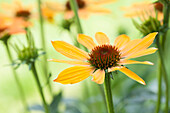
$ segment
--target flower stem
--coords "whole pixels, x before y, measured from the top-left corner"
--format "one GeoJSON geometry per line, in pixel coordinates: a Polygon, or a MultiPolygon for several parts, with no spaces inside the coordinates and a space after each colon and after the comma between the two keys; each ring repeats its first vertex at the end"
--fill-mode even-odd
{"type": "Polygon", "coordinates": [[[48,106],[45,99],[43,91],[41,86],[40,81],[38,77],[38,75],[36,70],[35,63],[32,63],[32,68],[31,66],[32,73],[33,73],[38,87],[40,95],[41,95],[41,98],[43,102],[44,110],[45,108],[45,113],[49,113],[48,106]]]}
{"type": "Polygon", "coordinates": [[[157,99],[156,112],[154,113],[159,113],[161,102],[161,98],[162,92],[161,88],[162,82],[162,74],[161,63],[159,63],[159,69],[158,82],[158,95],[157,99]]]}
{"type": "Polygon", "coordinates": [[[157,41],[158,51],[161,63],[161,67],[163,68],[161,68],[163,73],[163,77],[165,82],[166,89],[165,93],[166,97],[165,108],[165,113],[168,113],[168,107],[169,95],[168,82],[168,78],[165,66],[163,55],[164,55],[163,52],[162,48],[159,41],[158,42],[159,38],[160,37],[157,37],[157,41]]]}
{"type": "Polygon", "coordinates": [[[70,0],[71,9],[72,9],[75,15],[75,20],[77,25],[78,33],[81,33],[82,35],[83,31],[80,23],[80,20],[78,14],[78,7],[76,1],[77,0],[70,0]]]}
{"type": "MultiPolygon", "coordinates": [[[[22,103],[26,112],[28,112],[27,106],[28,107],[26,100],[25,95],[20,82],[18,76],[17,78],[17,74],[13,67],[11,68],[14,76],[15,81],[17,85],[20,95],[22,103]]],[[[13,62],[12,59],[11,53],[10,53],[8,44],[7,43],[6,41],[5,44],[7,52],[10,62],[11,64],[13,62]]]]}
{"type": "MultiPolygon", "coordinates": [[[[42,14],[41,5],[41,0],[37,0],[38,4],[39,16],[40,21],[39,19],[40,25],[41,40],[42,42],[41,41],[43,49],[45,52],[46,50],[45,38],[44,31],[44,26],[43,28],[44,24],[43,18],[42,14]]],[[[48,67],[47,58],[47,54],[45,54],[44,57],[44,67],[43,65],[44,69],[45,77],[47,80],[49,79],[48,76],[48,67]]],[[[52,88],[49,80],[48,83],[49,90],[52,97],[53,97],[52,88]]]]}
{"type": "Polygon", "coordinates": [[[169,98],[169,90],[168,86],[169,88],[168,81],[168,74],[167,74],[164,60],[163,55],[164,55],[165,43],[166,41],[168,28],[169,24],[169,20],[170,6],[170,1],[168,0],[164,0],[163,3],[163,15],[164,13],[163,25],[164,29],[162,29],[166,31],[162,31],[163,35],[162,36],[162,46],[160,41],[158,44],[156,45],[158,45],[159,53],[162,65],[163,75],[165,83],[166,89],[165,93],[166,97],[165,108],[165,113],[168,113],[168,109],[169,105],[168,107],[169,102],[168,104],[169,98]]]}
{"type": "Polygon", "coordinates": [[[169,20],[170,6],[170,2],[169,1],[165,2],[164,0],[163,5],[163,12],[164,10],[163,15],[164,13],[163,25],[164,29],[162,29],[166,31],[163,31],[163,37],[162,42],[163,40],[162,45],[163,49],[164,49],[167,36],[166,37],[167,33],[167,32],[169,24],[169,20]]]}
{"type": "Polygon", "coordinates": [[[114,113],[114,109],[112,95],[110,81],[110,77],[108,73],[108,71],[106,68],[105,73],[105,79],[104,84],[105,98],[106,100],[108,113],[114,113]]]}
{"type": "MultiPolygon", "coordinates": [[[[83,32],[82,28],[78,14],[78,6],[76,0],[70,0],[71,9],[73,10],[75,16],[75,20],[77,27],[78,33],[83,34],[83,32]]],[[[86,52],[87,51],[89,50],[87,48],[83,46],[83,48],[86,52]]],[[[79,46],[78,44],[79,48],[81,48],[80,44],[79,46]]]]}

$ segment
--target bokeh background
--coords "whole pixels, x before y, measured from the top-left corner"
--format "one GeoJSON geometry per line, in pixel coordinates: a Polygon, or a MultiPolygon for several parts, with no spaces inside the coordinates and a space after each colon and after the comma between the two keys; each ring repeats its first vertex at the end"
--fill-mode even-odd
{"type": "MultiPolygon", "coordinates": [[[[125,75],[120,72],[114,74],[114,80],[112,80],[112,89],[114,102],[117,113],[152,113],[155,109],[157,97],[157,86],[158,64],[158,53],[156,52],[155,54],[149,55],[142,57],[136,59],[140,61],[146,60],[152,62],[156,65],[151,66],[149,65],[142,65],[138,64],[132,65],[128,65],[127,67],[132,70],[139,75],[145,80],[147,85],[144,86],[130,79],[125,75]]],[[[103,102],[103,98],[100,91],[100,87],[96,83],[92,82],[90,77],[83,82],[72,85],[63,85],[58,83],[54,83],[53,80],[60,72],[70,66],[66,64],[49,62],[49,68],[52,75],[50,79],[52,86],[53,91],[56,95],[62,92],[62,97],[59,103],[58,108],[61,113],[103,113],[106,111],[106,107],[103,102]]],[[[131,37],[133,39],[142,38],[141,34],[134,26],[130,18],[124,18],[124,13],[121,9],[121,7],[128,6],[135,2],[139,2],[144,0],[117,0],[117,1],[103,6],[111,10],[113,12],[110,14],[98,15],[96,14],[92,15],[87,19],[81,19],[84,34],[94,37],[95,33],[99,31],[106,33],[111,40],[112,43],[116,37],[121,34],[124,33],[131,37]]],[[[22,105],[20,99],[17,87],[14,80],[5,48],[5,46],[0,41],[0,113],[22,113],[23,111],[22,105]]],[[[32,74],[28,69],[28,66],[22,64],[17,70],[18,75],[21,82],[30,108],[32,113],[41,113],[41,100],[37,88],[35,81],[32,74]]],[[[47,47],[47,55],[48,59],[52,58],[61,59],[67,59],[67,58],[55,51],[51,44],[50,40],[63,40],[67,42],[72,43],[68,31],[64,29],[57,25],[61,19],[61,14],[55,17],[56,23],[52,24],[46,21],[44,26],[45,30],[45,40],[47,47]]],[[[33,25],[31,29],[37,48],[42,48],[41,46],[39,24],[38,19],[32,19],[33,25]]],[[[41,62],[42,58],[40,57],[36,64],[41,81],[44,81],[42,85],[43,85],[46,99],[49,104],[52,101],[45,84],[45,80],[42,73],[41,62]]],[[[170,52],[170,32],[168,32],[168,36],[166,44],[166,67],[168,71],[168,76],[170,73],[170,62],[169,58],[170,52]]],[[[14,35],[10,40],[11,43],[18,43],[17,41],[19,40],[23,43],[25,43],[25,35],[22,34],[18,35],[14,35]]],[[[32,4],[35,6],[34,10],[38,17],[37,0],[20,0],[25,4],[32,4]]],[[[12,0],[0,0],[0,4],[6,2],[11,4],[12,0]]],[[[12,48],[9,49],[13,52],[13,58],[17,59],[16,55],[12,48]]],[[[50,0],[53,1],[58,1],[62,2],[65,0],[50,0]]],[[[164,103],[166,99],[162,98],[162,103],[164,103]]],[[[162,104],[160,108],[164,108],[164,104],[162,104]]],[[[164,92],[164,83],[162,89],[164,92]]],[[[0,9],[1,12],[1,6],[0,9]]]]}

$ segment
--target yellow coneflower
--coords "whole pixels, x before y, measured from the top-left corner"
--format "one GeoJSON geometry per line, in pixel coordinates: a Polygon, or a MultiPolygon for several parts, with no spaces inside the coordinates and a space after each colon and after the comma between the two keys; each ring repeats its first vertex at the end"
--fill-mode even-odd
{"type": "MultiPolygon", "coordinates": [[[[87,18],[90,14],[94,14],[96,13],[101,14],[106,13],[110,13],[110,10],[109,10],[105,8],[100,7],[100,5],[110,3],[115,1],[117,0],[100,0],[96,1],[92,0],[76,0],[78,7],[78,13],[80,18],[87,18]]],[[[65,19],[69,19],[73,17],[74,16],[74,12],[71,9],[70,3],[69,0],[64,4],[53,2],[49,2],[49,1],[45,3],[45,5],[48,9],[45,10],[45,12],[49,12],[49,10],[52,12],[46,14],[48,15],[45,15],[50,17],[51,15],[50,13],[55,11],[58,12],[63,12],[65,17],[65,19]]]]}
{"type": "Polygon", "coordinates": [[[83,45],[91,51],[92,52],[88,53],[74,46],[63,41],[51,41],[53,46],[57,52],[58,52],[69,58],[73,59],[75,59],[71,61],[69,60],[64,60],[50,59],[49,61],[64,63],[66,63],[77,66],[75,66],[68,68],[62,71],[54,81],[57,82],[64,84],[72,84],[77,83],[91,76],[93,81],[99,84],[103,84],[105,77],[105,70],[109,70],[107,71],[110,72],[117,70],[121,71],[123,73],[132,79],[135,80],[140,83],[145,85],[145,81],[136,74],[124,66],[124,65],[129,64],[146,64],[153,65],[153,63],[147,61],[141,62],[139,61],[129,60],[130,58],[134,58],[154,53],[154,52],[158,49],[153,47],[149,48],[148,48],[153,42],[157,33],[151,33],[146,36],[142,39],[138,39],[132,40],[127,36],[125,35],[121,35],[116,38],[113,45],[110,43],[109,39],[105,34],[101,32],[97,32],[95,35],[95,38],[98,43],[98,44],[94,43],[93,39],[90,37],[83,34],[79,34],[77,39],[79,43],[83,45]]]}

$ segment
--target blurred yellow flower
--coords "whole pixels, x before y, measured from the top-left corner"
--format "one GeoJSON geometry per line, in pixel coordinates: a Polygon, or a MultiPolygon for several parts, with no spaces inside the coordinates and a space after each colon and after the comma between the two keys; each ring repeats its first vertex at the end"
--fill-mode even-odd
{"type": "Polygon", "coordinates": [[[163,11],[162,13],[163,5],[159,2],[152,3],[148,2],[143,2],[139,3],[135,3],[133,4],[129,7],[124,7],[121,9],[125,11],[125,16],[128,17],[132,18],[135,17],[140,17],[140,18],[142,21],[145,20],[149,19],[149,17],[153,17],[159,19],[157,20],[162,21],[163,19],[163,11]]]}
{"type": "Polygon", "coordinates": [[[105,71],[107,68],[109,73],[113,71],[118,70],[125,74],[132,79],[144,85],[145,85],[145,81],[133,72],[128,69],[123,65],[130,64],[146,64],[153,65],[153,63],[147,61],[141,62],[139,61],[129,60],[130,58],[134,58],[154,53],[154,52],[158,49],[153,47],[149,48],[148,48],[153,42],[157,33],[157,32],[149,34],[142,39],[138,39],[132,40],[127,36],[125,35],[121,35],[116,38],[113,45],[110,43],[109,39],[105,34],[101,32],[97,32],[95,35],[95,38],[98,43],[98,44],[95,43],[92,38],[83,34],[79,34],[77,39],[79,43],[83,45],[91,51],[92,52],[88,53],[74,46],[63,41],[51,41],[53,46],[57,52],[58,52],[69,58],[73,59],[75,60],[69,61],[71,60],[66,60],[50,59],[49,61],[64,63],[66,63],[77,66],[75,66],[68,68],[62,71],[54,81],[57,82],[64,84],[72,84],[77,83],[91,76],[93,77],[92,81],[97,82],[95,83],[101,84],[104,82],[105,76],[105,71]]]}
{"type": "MultiPolygon", "coordinates": [[[[76,0],[77,4],[79,9],[78,8],[78,13],[81,19],[82,18],[87,18],[90,14],[94,14],[96,13],[101,14],[106,13],[110,13],[110,10],[109,10],[105,8],[100,7],[99,5],[107,4],[108,3],[114,2],[117,0],[100,0],[96,1],[92,0],[76,0]]],[[[70,4],[69,0],[64,4],[48,1],[42,5],[46,7],[44,8],[43,9],[45,17],[50,18],[55,15],[54,14],[54,13],[59,12],[63,12],[64,14],[65,19],[69,19],[73,17],[74,15],[73,10],[72,12],[70,4]]]]}
{"type": "Polygon", "coordinates": [[[5,10],[8,15],[9,12],[9,16],[12,18],[21,18],[27,21],[28,20],[33,17],[32,10],[33,10],[33,6],[31,5],[27,5],[27,6],[22,4],[20,0],[14,0],[13,3],[7,4],[9,3],[4,3],[0,6],[4,8],[4,12],[5,10]]]}

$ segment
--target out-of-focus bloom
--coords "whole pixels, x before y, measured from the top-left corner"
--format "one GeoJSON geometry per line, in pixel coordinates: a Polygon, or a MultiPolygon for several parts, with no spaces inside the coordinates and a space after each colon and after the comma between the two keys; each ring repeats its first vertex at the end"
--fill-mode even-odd
{"type": "Polygon", "coordinates": [[[5,11],[10,14],[8,15],[12,18],[21,18],[27,21],[28,20],[31,18],[32,18],[33,14],[32,15],[33,6],[31,5],[27,5],[27,6],[22,4],[20,0],[14,0],[13,3],[7,4],[9,3],[4,3],[0,6],[4,8],[4,12],[5,11]]]}
{"type": "MultiPolygon", "coordinates": [[[[91,14],[93,14],[98,13],[96,14],[110,13],[110,10],[109,10],[105,8],[100,7],[99,5],[101,5],[109,3],[116,1],[117,0],[100,0],[96,1],[92,0],[76,0],[78,7],[78,13],[81,18],[86,18],[91,14]]],[[[53,16],[54,16],[54,12],[63,12],[65,17],[65,19],[69,19],[73,17],[74,16],[74,12],[71,9],[70,3],[69,0],[64,4],[53,2],[49,2],[49,1],[45,3],[46,8],[44,8],[44,13],[45,17],[50,18],[53,16]]]]}
{"type": "Polygon", "coordinates": [[[164,5],[159,2],[152,3],[148,2],[141,2],[143,3],[139,3],[133,4],[133,5],[129,7],[123,8],[122,9],[126,12],[125,15],[127,17],[133,18],[133,24],[134,22],[135,27],[141,32],[144,34],[142,35],[146,35],[153,32],[159,32],[161,28],[163,18],[163,14],[162,10],[164,5]],[[142,23],[139,23],[135,20],[134,19],[136,17],[140,18],[141,22],[142,23]]]}
{"type": "Polygon", "coordinates": [[[150,17],[157,18],[158,18],[159,21],[162,21],[163,19],[163,11],[162,13],[163,5],[159,2],[152,3],[148,2],[143,2],[139,3],[135,3],[131,6],[129,7],[125,7],[121,9],[125,11],[125,16],[128,17],[132,18],[137,17],[141,17],[139,18],[143,21],[149,19],[150,17]]]}
{"type": "Polygon", "coordinates": [[[91,76],[93,77],[93,81],[99,84],[103,84],[105,77],[105,70],[108,70],[108,72],[112,72],[113,71],[118,70],[125,74],[132,79],[135,80],[140,83],[145,85],[145,84],[144,80],[124,66],[124,65],[129,64],[146,64],[153,65],[153,63],[146,61],[143,62],[139,61],[129,60],[130,58],[134,58],[154,53],[154,52],[158,49],[153,47],[149,48],[147,48],[151,45],[157,34],[156,32],[148,35],[141,39],[130,40],[130,38],[129,37],[125,35],[121,35],[116,38],[113,45],[110,43],[109,39],[105,34],[101,32],[97,32],[95,35],[95,38],[98,43],[98,44],[95,43],[92,38],[83,34],[79,34],[77,41],[83,45],[91,51],[92,52],[88,53],[82,50],[63,41],[51,41],[53,46],[57,52],[58,52],[69,58],[73,59],[75,60],[66,60],[50,59],[49,61],[64,63],[66,63],[77,66],[75,66],[68,68],[62,71],[54,81],[57,82],[64,84],[72,84],[77,83],[91,76]]]}
{"type": "Polygon", "coordinates": [[[0,28],[0,40],[6,40],[13,34],[21,33],[25,32],[24,27],[29,25],[28,24],[28,23],[24,21],[21,19],[12,19],[8,17],[4,16],[1,15],[0,18],[0,23],[1,21],[0,28]]]}

